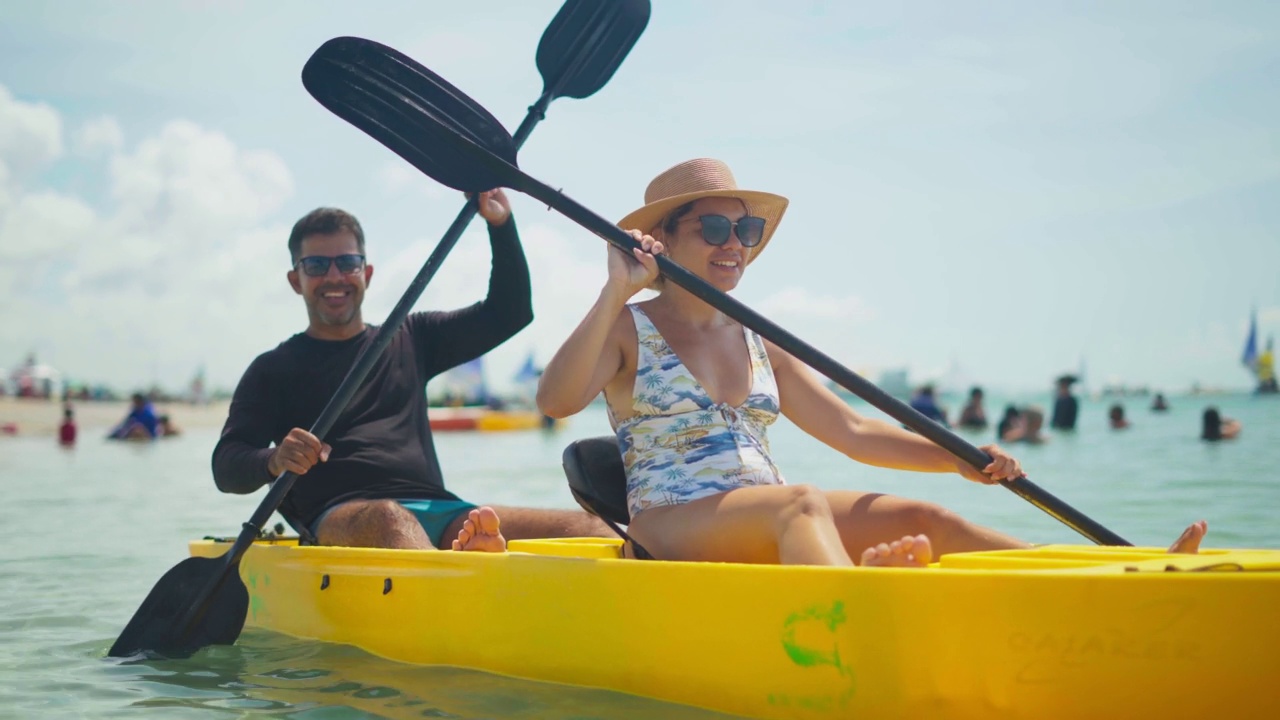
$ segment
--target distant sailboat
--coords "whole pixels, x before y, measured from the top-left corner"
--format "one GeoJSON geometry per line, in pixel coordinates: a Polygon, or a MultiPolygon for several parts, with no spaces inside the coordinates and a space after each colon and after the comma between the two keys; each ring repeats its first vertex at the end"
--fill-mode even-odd
{"type": "Polygon", "coordinates": [[[559,422],[544,416],[533,405],[533,397],[541,370],[535,363],[532,351],[513,378],[516,389],[515,394],[505,394],[501,397],[491,391],[485,379],[484,358],[478,358],[453,368],[432,380],[428,388],[429,421],[432,432],[449,431],[497,431],[553,429],[559,426],[559,422]]]}
{"type": "Polygon", "coordinates": [[[1242,356],[1242,363],[1256,379],[1257,383],[1255,394],[1275,394],[1280,393],[1277,383],[1275,368],[1274,337],[1269,337],[1265,349],[1259,354],[1257,339],[1257,314],[1256,307],[1252,311],[1249,331],[1242,356]]]}

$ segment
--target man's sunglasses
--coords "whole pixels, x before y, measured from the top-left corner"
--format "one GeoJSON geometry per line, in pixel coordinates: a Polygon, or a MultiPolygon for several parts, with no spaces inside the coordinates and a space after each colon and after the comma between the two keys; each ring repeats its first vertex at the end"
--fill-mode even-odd
{"type": "Polygon", "coordinates": [[[353,274],[361,270],[365,264],[365,256],[361,254],[345,254],[334,257],[322,256],[310,256],[301,258],[294,266],[300,267],[305,274],[312,277],[324,277],[328,272],[331,264],[336,265],[339,272],[343,274],[353,274]]]}
{"type": "Polygon", "coordinates": [[[736,221],[731,221],[728,217],[717,214],[700,215],[696,218],[686,218],[680,221],[697,220],[701,222],[701,235],[703,240],[713,246],[722,246],[728,241],[731,231],[735,232],[739,240],[744,247],[755,247],[762,241],[766,222],[764,218],[752,216],[745,216],[736,221]]]}

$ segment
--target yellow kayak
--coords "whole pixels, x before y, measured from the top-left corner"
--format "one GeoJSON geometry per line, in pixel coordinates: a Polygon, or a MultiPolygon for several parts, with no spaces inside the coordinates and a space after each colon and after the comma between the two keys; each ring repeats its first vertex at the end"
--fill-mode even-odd
{"type": "Polygon", "coordinates": [[[449,431],[482,431],[486,432],[524,430],[547,429],[562,426],[564,421],[551,419],[534,410],[494,410],[486,408],[467,407],[455,408],[433,408],[429,408],[429,421],[431,429],[436,432],[449,431]]]}
{"type": "MultiPolygon", "coordinates": [[[[928,569],[790,567],[620,559],[620,542],[601,539],[511,541],[510,552],[498,554],[298,546],[294,540],[261,541],[249,549],[238,567],[251,596],[247,624],[303,638],[347,644],[405,663],[458,666],[523,678],[607,689],[757,718],[1160,718],[1280,718],[1280,550],[1206,550],[1198,555],[1169,555],[1158,549],[1049,546],[1034,549],[945,555],[928,569]]],[[[198,541],[190,544],[192,555],[217,556],[230,547],[230,542],[198,541]]]]}

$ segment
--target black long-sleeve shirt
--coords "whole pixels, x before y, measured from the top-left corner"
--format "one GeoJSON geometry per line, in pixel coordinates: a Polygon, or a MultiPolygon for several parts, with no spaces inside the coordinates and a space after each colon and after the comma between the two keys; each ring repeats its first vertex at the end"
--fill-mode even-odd
{"type": "MultiPolygon", "coordinates": [[[[320,439],[333,447],[327,462],[318,463],[297,480],[279,509],[294,527],[309,526],[328,507],[347,500],[397,498],[456,499],[445,487],[428,424],[425,388],[428,380],[441,372],[485,354],[527,326],[533,318],[529,272],[513,218],[501,226],[488,228],[493,257],[487,299],[456,311],[412,313],[383,352],[327,436],[320,439]]],[[[311,428],[364,347],[373,342],[380,328],[371,325],[355,337],[341,341],[325,341],[300,333],[256,358],[242,376],[231,403],[228,418],[211,458],[216,487],[226,493],[251,493],[274,479],[266,468],[273,449],[293,427],[311,428]]]]}

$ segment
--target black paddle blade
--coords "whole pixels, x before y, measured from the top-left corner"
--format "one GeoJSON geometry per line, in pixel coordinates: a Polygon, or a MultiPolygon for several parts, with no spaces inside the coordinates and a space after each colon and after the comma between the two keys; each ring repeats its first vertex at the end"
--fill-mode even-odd
{"type": "Polygon", "coordinates": [[[614,74],[645,29],[651,13],[650,0],[567,0],[544,33],[536,52],[536,64],[544,82],[544,91],[553,99],[557,97],[586,98],[601,89],[614,74]]]}
{"type": "Polygon", "coordinates": [[[502,186],[502,182],[458,147],[458,134],[516,167],[516,147],[510,134],[487,110],[430,70],[396,50],[373,41],[354,37],[339,37],[326,42],[310,57],[302,72],[302,81],[308,92],[330,111],[367,133],[427,175],[452,188],[466,192],[480,192],[502,186]]]}
{"type": "Polygon", "coordinates": [[[240,578],[236,567],[226,568],[225,579],[205,604],[204,614],[197,614],[188,632],[175,625],[192,605],[203,587],[224,570],[224,559],[193,557],[184,560],[169,570],[156,584],[108,652],[111,657],[128,657],[144,651],[170,657],[185,657],[206,646],[216,644],[233,645],[245,624],[249,601],[248,592],[240,578]]]}

